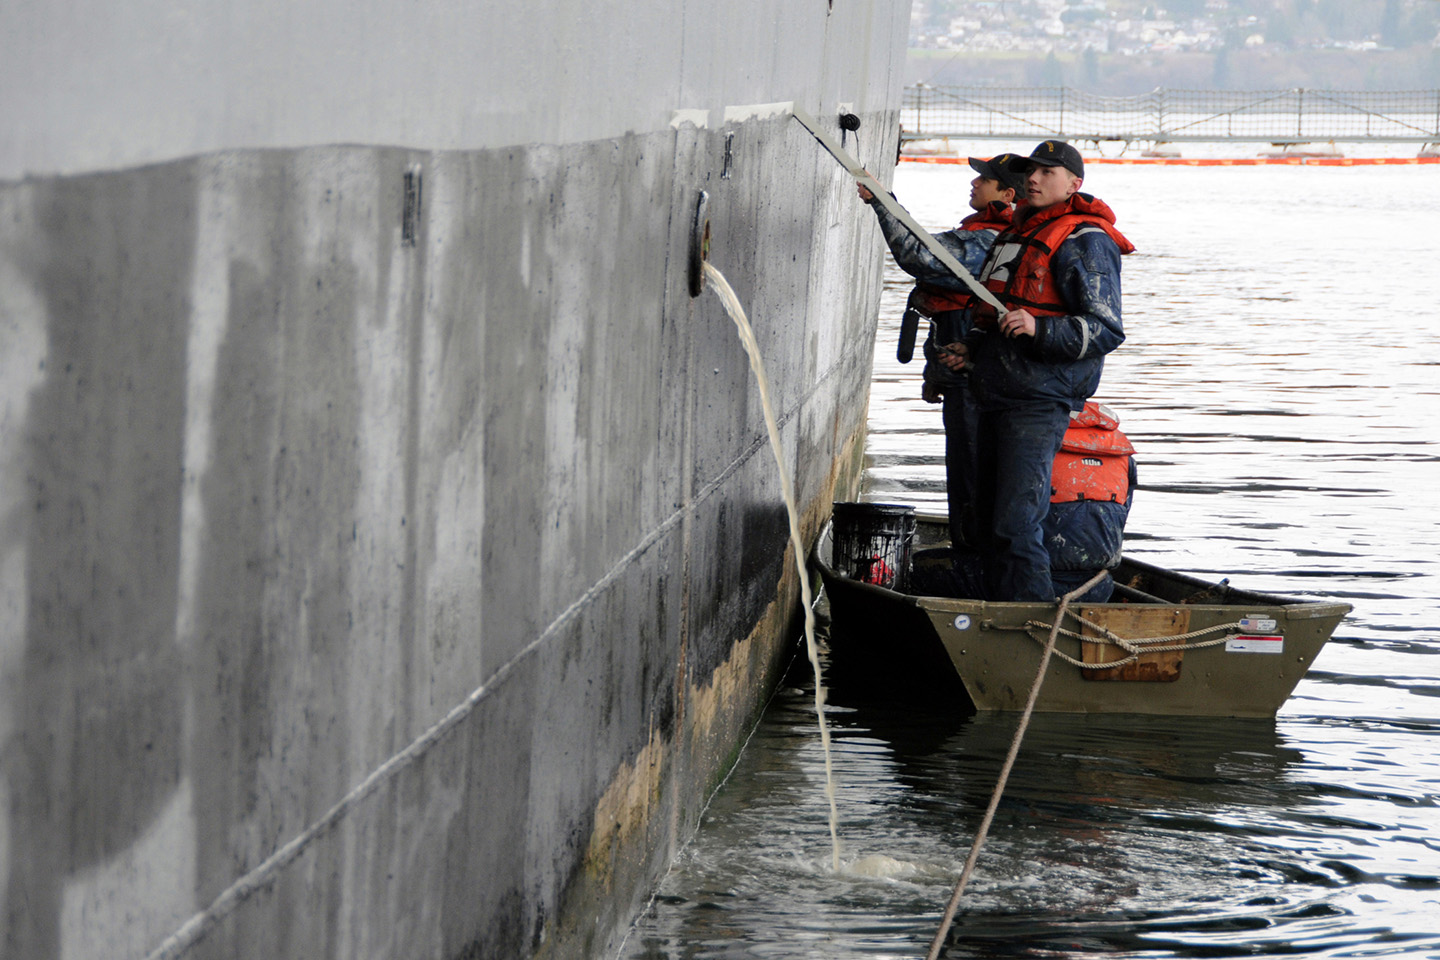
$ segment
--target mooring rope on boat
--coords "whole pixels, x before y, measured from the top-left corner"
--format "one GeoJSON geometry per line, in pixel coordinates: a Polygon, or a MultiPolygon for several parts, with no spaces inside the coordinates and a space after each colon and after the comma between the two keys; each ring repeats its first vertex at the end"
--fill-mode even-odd
{"type": "Polygon", "coordinates": [[[1108,572],[1103,569],[1084,584],[1060,598],[1057,614],[1019,723],[993,792],[990,802],[978,830],[960,877],[945,910],[940,927],[930,947],[926,960],[936,960],[953,921],[961,896],[978,860],[979,853],[995,815],[1008,778],[1013,767],[1040,691],[1063,619],[1072,600],[1077,599],[1101,581],[1108,572]]]}
{"type": "Polygon", "coordinates": [[[1238,622],[1219,624],[1185,633],[1145,638],[1122,638],[1102,625],[1096,624],[1073,612],[1064,609],[1057,618],[1055,627],[1042,621],[1027,620],[1023,628],[1027,636],[1039,643],[1044,643],[1037,634],[1045,629],[1085,643],[1118,646],[1130,655],[1117,660],[1092,663],[1085,663],[1057,649],[1052,654],[1069,664],[1086,669],[1109,669],[1135,662],[1142,654],[1204,649],[1222,644],[1229,639],[1229,635],[1191,644],[1192,639],[1218,632],[1231,633],[1240,629],[1242,624],[1238,622]],[[1084,626],[1096,631],[1096,635],[1086,635],[1059,627],[1066,613],[1084,626]]]}

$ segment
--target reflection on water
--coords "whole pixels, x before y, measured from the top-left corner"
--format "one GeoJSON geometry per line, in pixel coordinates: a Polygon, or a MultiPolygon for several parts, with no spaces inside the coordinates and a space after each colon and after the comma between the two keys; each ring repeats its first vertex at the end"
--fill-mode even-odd
{"type": "MultiPolygon", "coordinates": [[[[1093,166],[1086,187],[1107,200],[1140,250],[1125,262],[1127,343],[1109,361],[1100,396],[1119,411],[1142,471],[1126,549],[1140,558],[1265,591],[1339,597],[1356,608],[1275,721],[1036,716],[958,916],[946,957],[1440,956],[1440,530],[1434,496],[1440,484],[1440,323],[1432,296],[1440,189],[1435,168],[1193,168],[1093,166]]],[[[823,767],[803,657],[644,916],[623,951],[629,958],[923,957],[982,815],[1014,728],[1014,716],[964,716],[949,704],[867,700],[862,690],[834,689],[829,708],[845,864],[831,871],[823,767]]],[[[944,511],[944,478],[939,411],[919,401],[919,364],[897,365],[893,349],[906,283],[892,267],[884,296],[871,405],[866,497],[944,511]]],[[[895,191],[924,224],[951,225],[964,214],[969,174],[910,164],[898,171],[895,191]]]]}

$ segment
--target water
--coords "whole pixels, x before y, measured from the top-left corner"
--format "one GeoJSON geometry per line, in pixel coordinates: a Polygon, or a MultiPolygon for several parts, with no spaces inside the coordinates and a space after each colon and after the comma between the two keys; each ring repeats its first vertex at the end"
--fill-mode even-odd
{"type": "MultiPolygon", "coordinates": [[[[1356,607],[1275,721],[1035,716],[943,955],[953,957],[1440,957],[1440,525],[1434,495],[1440,488],[1440,321],[1432,293],[1439,249],[1440,171],[1433,167],[1095,167],[1085,187],[1110,202],[1139,252],[1125,259],[1127,341],[1109,361],[1101,392],[1138,448],[1140,478],[1126,551],[1145,560],[1263,590],[1340,598],[1356,607]]],[[[826,713],[831,725],[842,863],[832,869],[821,747],[809,701],[815,687],[802,657],[625,947],[625,958],[921,958],[934,935],[1014,731],[1015,716],[965,717],[945,705],[877,700],[858,690],[832,689],[826,713]]],[[[919,364],[897,365],[893,349],[907,282],[892,268],[886,284],[872,390],[866,498],[944,510],[940,412],[919,400],[919,364]]],[[[923,224],[947,227],[963,215],[969,175],[961,168],[914,165],[899,169],[895,192],[923,224]]]]}

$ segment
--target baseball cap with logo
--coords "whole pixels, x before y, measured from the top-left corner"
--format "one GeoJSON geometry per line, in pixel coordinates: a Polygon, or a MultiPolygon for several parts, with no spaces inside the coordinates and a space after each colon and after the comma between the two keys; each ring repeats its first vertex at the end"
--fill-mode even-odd
{"type": "Polygon", "coordinates": [[[1067,142],[1056,140],[1048,140],[1040,143],[1032,152],[1028,158],[1016,158],[1015,166],[1022,171],[1028,171],[1032,165],[1062,166],[1078,177],[1084,178],[1084,162],[1078,150],[1067,142]]]}
{"type": "Polygon", "coordinates": [[[998,181],[1002,186],[1016,190],[1020,195],[1025,192],[1025,174],[1014,167],[1016,163],[1026,163],[1025,159],[1009,153],[1003,153],[987,160],[973,157],[969,159],[969,166],[982,176],[998,181]]]}

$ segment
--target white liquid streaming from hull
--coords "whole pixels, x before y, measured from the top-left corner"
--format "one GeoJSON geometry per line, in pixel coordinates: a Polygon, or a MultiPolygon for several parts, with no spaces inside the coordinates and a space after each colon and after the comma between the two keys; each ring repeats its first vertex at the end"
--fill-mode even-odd
{"type": "Polygon", "coordinates": [[[735,293],[719,270],[705,261],[703,268],[708,281],[712,283],[726,310],[735,324],[757,382],[771,449],[777,464],[789,525],[791,545],[799,576],[805,621],[805,637],[807,653],[816,678],[814,704],[823,748],[826,781],[825,790],[829,808],[833,871],[840,871],[840,846],[838,836],[838,821],[828,728],[824,713],[825,691],[814,633],[815,622],[812,596],[792,484],[785,465],[781,440],[759,348],[745,313],[735,293]]]}

